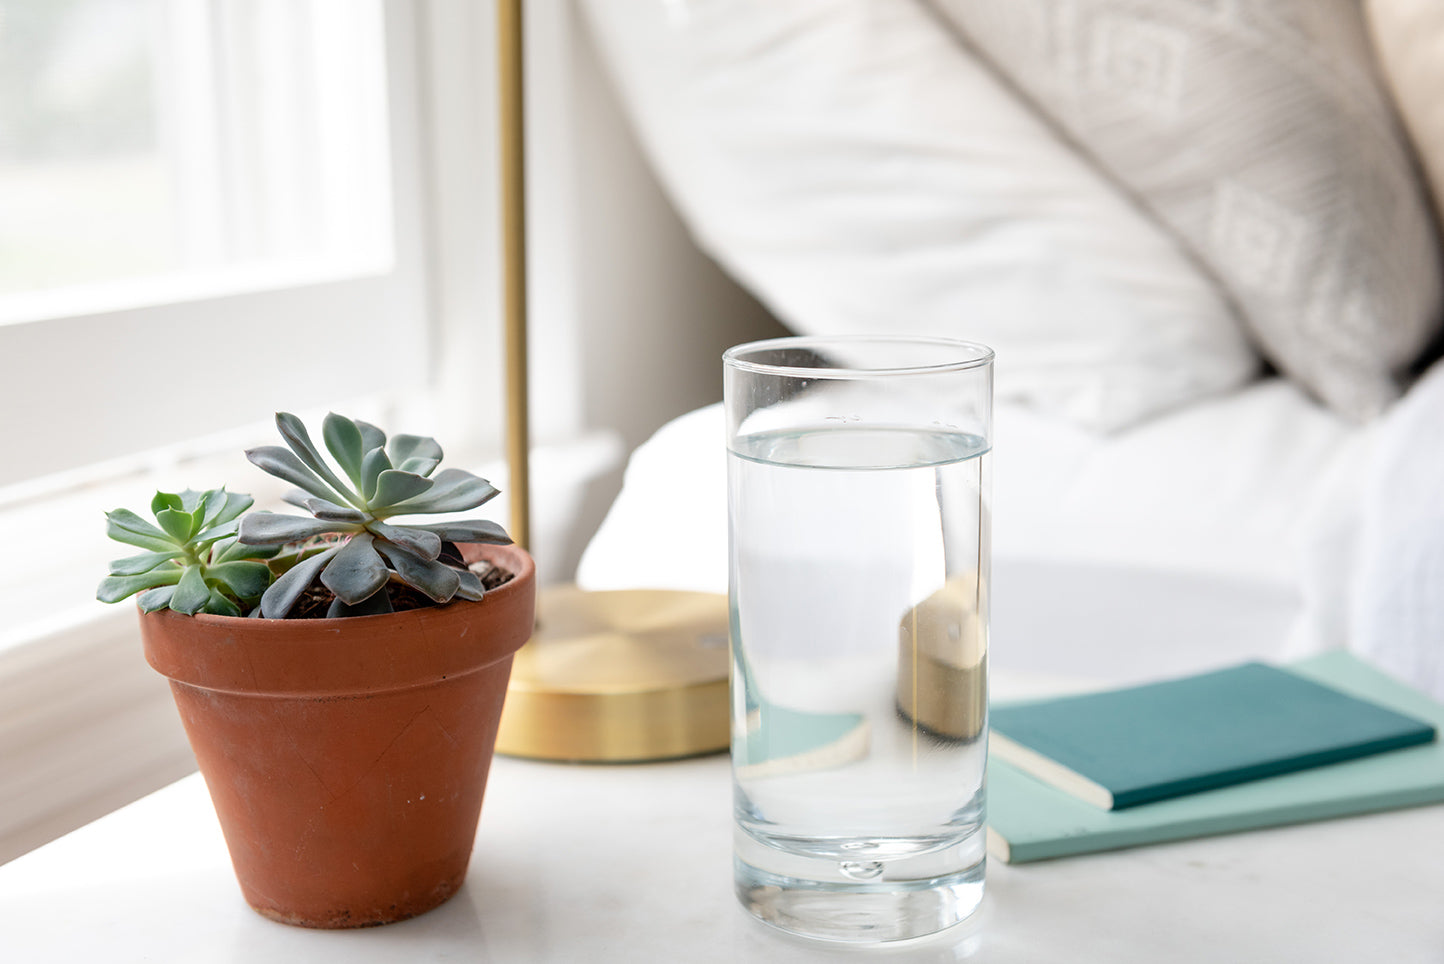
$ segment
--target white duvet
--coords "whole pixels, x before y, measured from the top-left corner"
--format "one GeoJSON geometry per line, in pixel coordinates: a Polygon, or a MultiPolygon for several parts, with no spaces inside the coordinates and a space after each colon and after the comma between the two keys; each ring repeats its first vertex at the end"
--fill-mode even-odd
{"type": "MultiPolygon", "coordinates": [[[[892,332],[966,337],[997,349],[993,548],[996,648],[1062,669],[1098,663],[1124,674],[1244,655],[1280,657],[1347,645],[1444,698],[1444,368],[1376,416],[1405,385],[1394,378],[1439,327],[1439,254],[1423,187],[1376,71],[1360,6],[1277,0],[1269,16],[1238,16],[1235,5],[1086,1],[1015,4],[958,0],[584,0],[579,6],[653,167],[698,242],[796,333],[892,332]],[[1288,378],[1255,379],[1260,348],[1288,378]],[[1055,627],[1081,625],[1074,633],[1029,622],[1033,611],[1052,609],[1055,627]]],[[[722,418],[716,406],[677,418],[633,454],[622,493],[582,559],[578,580],[588,588],[646,586],[725,591],[727,538],[722,418]]]]}
{"type": "MultiPolygon", "coordinates": [[[[998,593],[1026,598],[1028,588],[1008,585],[1009,573],[1073,573],[1084,582],[1103,572],[1133,574],[1141,603],[1161,630],[1152,642],[1119,641],[1125,651],[1088,653],[1130,676],[1141,646],[1213,648],[1146,663],[1162,667],[1215,663],[1234,656],[1286,657],[1326,648],[1349,647],[1444,698],[1444,367],[1439,367],[1371,429],[1350,427],[1281,379],[1268,380],[1114,435],[1097,434],[1015,407],[1000,404],[995,417],[993,541],[998,593]],[[1160,594],[1191,579],[1201,585],[1229,587],[1218,603],[1249,609],[1228,638],[1199,638],[1198,628],[1170,623],[1199,617],[1169,611],[1160,594]]],[[[653,587],[722,592],[727,590],[727,534],[724,430],[720,404],[676,418],[632,454],[622,491],[582,558],[577,581],[588,589],[653,587]]],[[[1034,668],[1051,641],[1021,639],[1015,645],[1041,649],[1034,668]]],[[[1230,626],[1227,613],[1212,615],[1218,627],[1230,626]]],[[[866,507],[858,507],[858,525],[866,525],[866,507]]]]}

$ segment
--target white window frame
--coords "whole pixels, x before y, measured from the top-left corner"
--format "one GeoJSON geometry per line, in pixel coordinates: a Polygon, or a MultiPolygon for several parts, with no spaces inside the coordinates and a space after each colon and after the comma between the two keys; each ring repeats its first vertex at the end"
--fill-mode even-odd
{"type": "MultiPolygon", "coordinates": [[[[92,465],[258,422],[269,399],[281,399],[299,409],[382,395],[395,397],[428,389],[435,346],[428,310],[423,163],[419,124],[422,85],[416,53],[417,15],[412,5],[392,2],[385,7],[388,98],[390,105],[393,228],[388,251],[363,252],[351,263],[233,269],[187,277],[121,282],[4,299],[29,309],[28,318],[0,326],[0,424],[16,461],[0,466],[0,486],[22,481],[15,476],[42,468],[47,474],[92,465]],[[385,378],[373,377],[379,360],[384,360],[385,378]]],[[[204,11],[210,4],[196,3],[178,10],[204,11]]],[[[274,102],[276,92],[259,89],[257,95],[274,102]]]]}

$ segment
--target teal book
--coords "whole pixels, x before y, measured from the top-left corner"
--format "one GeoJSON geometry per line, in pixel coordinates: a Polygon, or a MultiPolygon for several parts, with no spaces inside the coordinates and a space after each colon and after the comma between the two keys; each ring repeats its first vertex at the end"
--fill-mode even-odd
{"type": "MultiPolygon", "coordinates": [[[[745,659],[737,658],[734,664],[735,678],[741,681],[746,710],[742,739],[735,732],[731,748],[736,775],[743,779],[756,779],[841,766],[867,756],[871,746],[871,729],[862,713],[820,713],[789,708],[766,699],[745,659]]],[[[733,653],[739,653],[734,642],[733,653]]]]}
{"type": "Polygon", "coordinates": [[[1116,810],[1433,741],[1436,733],[1432,724],[1274,666],[1253,662],[1178,679],[999,708],[991,715],[991,752],[1002,759],[1100,808],[1116,810]]]}
{"type": "Polygon", "coordinates": [[[819,713],[799,711],[765,702],[747,715],[745,740],[734,744],[733,751],[737,775],[745,780],[841,766],[867,756],[870,748],[870,729],[864,716],[856,713],[819,713]]]}
{"type": "MultiPolygon", "coordinates": [[[[1175,798],[1123,810],[1104,811],[1034,777],[990,752],[988,771],[988,841],[990,854],[1006,862],[1015,863],[1296,823],[1444,801],[1444,744],[1433,742],[1175,798]]],[[[1288,672],[1438,727],[1444,726],[1444,706],[1344,652],[1333,652],[1291,665],[1288,672]]]]}

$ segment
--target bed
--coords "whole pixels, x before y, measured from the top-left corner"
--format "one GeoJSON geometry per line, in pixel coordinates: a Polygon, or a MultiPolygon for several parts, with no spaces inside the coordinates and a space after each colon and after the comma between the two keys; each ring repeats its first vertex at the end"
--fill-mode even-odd
{"type": "MultiPolygon", "coordinates": [[[[972,338],[998,350],[993,515],[995,654],[1023,665],[1125,677],[1241,657],[1283,658],[1346,646],[1444,699],[1444,365],[1437,364],[1441,301],[1438,219],[1444,116],[1427,93],[1444,82],[1444,10],[1423,0],[1181,4],[1131,0],[1041,0],[1007,5],[978,0],[583,0],[582,10],[651,163],[699,244],[799,334],[895,331],[972,338]],[[1047,642],[1026,633],[1025,583],[1067,606],[1108,599],[1077,639],[1047,642]],[[1151,631],[1114,644],[1108,619],[1152,619],[1151,631]]],[[[673,420],[631,455],[622,491],[582,558],[577,581],[586,588],[727,589],[723,419],[715,404],[673,420]]]]}

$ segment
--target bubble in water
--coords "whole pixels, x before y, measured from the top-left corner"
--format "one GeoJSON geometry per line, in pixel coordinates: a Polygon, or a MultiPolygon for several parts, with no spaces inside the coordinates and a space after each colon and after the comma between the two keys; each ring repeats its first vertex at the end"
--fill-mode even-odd
{"type": "Polygon", "coordinates": [[[861,881],[873,879],[881,875],[884,869],[883,863],[879,861],[846,861],[841,863],[839,869],[842,874],[852,879],[861,881]]]}

